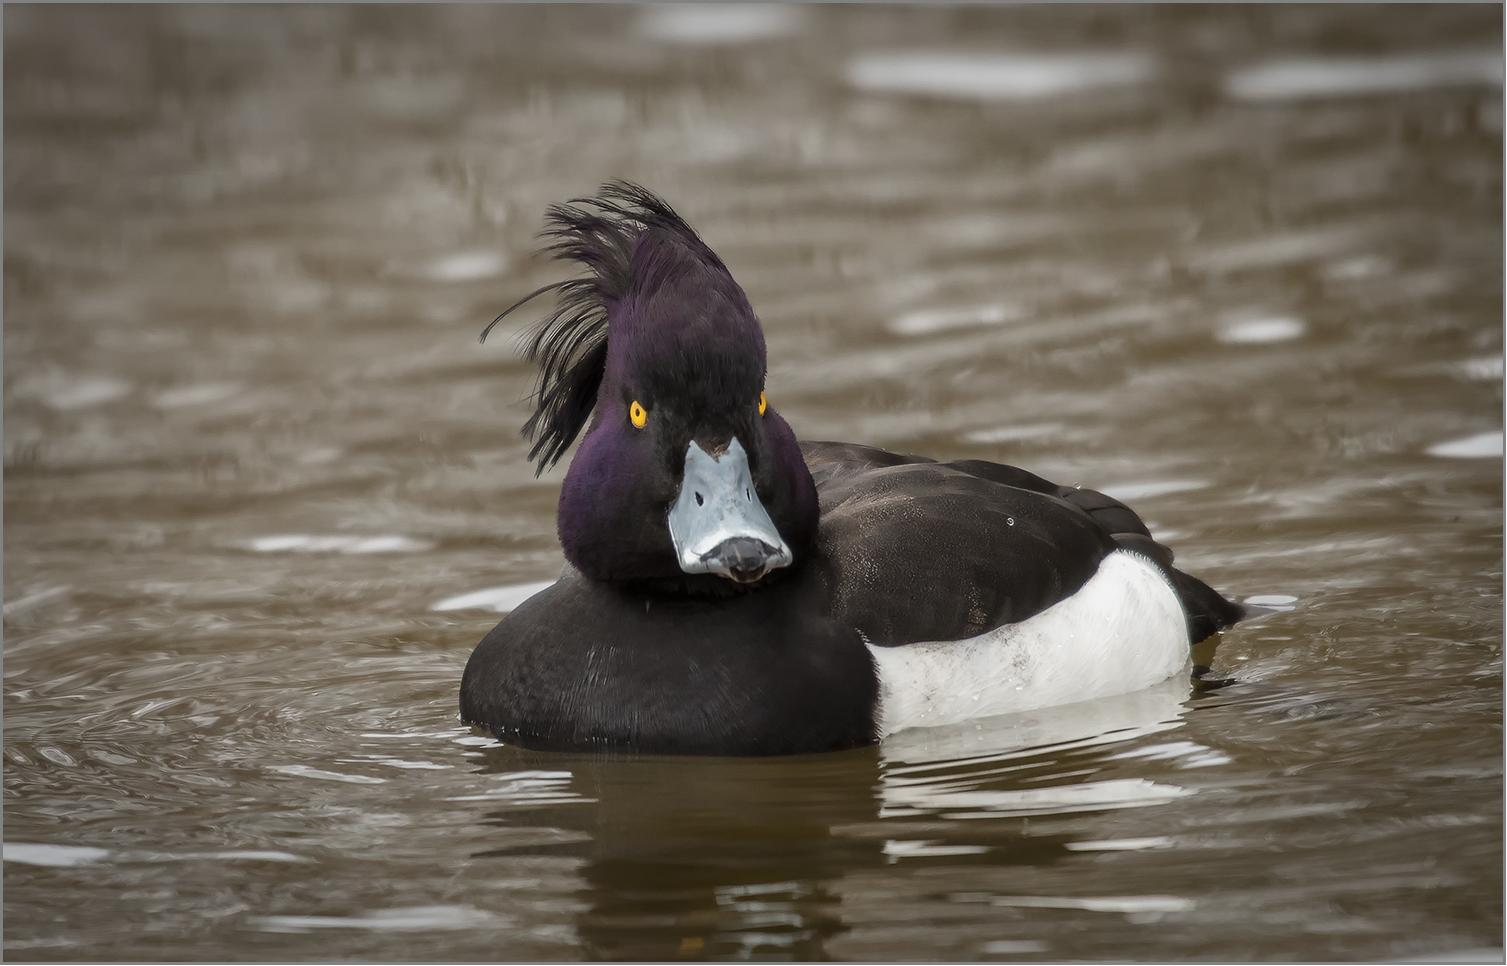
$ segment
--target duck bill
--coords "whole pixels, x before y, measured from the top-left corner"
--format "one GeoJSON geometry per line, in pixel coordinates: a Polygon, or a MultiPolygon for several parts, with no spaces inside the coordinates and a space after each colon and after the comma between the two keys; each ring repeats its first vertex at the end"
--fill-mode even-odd
{"type": "Polygon", "coordinates": [[[721,575],[739,583],[753,583],[772,570],[789,565],[794,557],[759,499],[753,483],[746,453],[735,436],[720,456],[709,455],[693,440],[687,448],[680,491],[668,514],[670,535],[680,568],[690,574],[708,573],[721,575]]]}

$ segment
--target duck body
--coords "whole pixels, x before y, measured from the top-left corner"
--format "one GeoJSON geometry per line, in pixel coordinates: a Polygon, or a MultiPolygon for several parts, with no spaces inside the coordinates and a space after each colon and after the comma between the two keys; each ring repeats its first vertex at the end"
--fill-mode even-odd
{"type": "Polygon", "coordinates": [[[500,739],[529,747],[566,750],[608,750],[690,754],[765,755],[835,750],[874,742],[878,682],[873,660],[857,630],[820,614],[820,594],[798,572],[774,585],[723,599],[667,595],[568,575],[512,612],[480,643],[467,667],[462,690],[462,718],[489,728],[500,739]]]}
{"type": "Polygon", "coordinates": [[[725,267],[663,202],[639,188],[618,183],[580,208],[552,208],[556,251],[592,267],[591,284],[563,292],[561,308],[536,332],[530,351],[543,367],[534,451],[556,458],[592,417],[562,489],[558,531],[570,566],[558,582],[509,613],[473,652],[461,683],[461,718],[511,742],[544,749],[747,755],[817,752],[869,744],[896,730],[1123,693],[1156,684],[1188,665],[1189,645],[1240,619],[1243,609],[1179,570],[1131,509],[1096,491],[1058,486],[1018,468],[977,460],[942,462],[846,443],[800,442],[763,396],[764,346],[757,320],[725,267]]]}

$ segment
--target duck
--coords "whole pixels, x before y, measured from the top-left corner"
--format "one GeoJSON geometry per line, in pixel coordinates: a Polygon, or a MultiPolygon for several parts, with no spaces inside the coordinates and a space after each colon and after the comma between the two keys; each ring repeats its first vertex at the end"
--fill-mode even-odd
{"type": "Polygon", "coordinates": [[[539,368],[533,411],[522,428],[538,476],[581,438],[561,485],[556,526],[566,565],[558,580],[511,611],[477,644],[464,669],[459,697],[461,719],[500,741],[542,751],[751,756],[828,752],[875,744],[891,733],[1137,691],[1187,671],[1192,647],[1244,618],[1245,608],[1173,566],[1173,555],[1126,504],[1094,490],[1055,484],[1023,469],[978,459],[941,460],[844,442],[800,441],[770,399],[762,324],[726,265],[664,199],[638,184],[614,180],[589,196],[548,207],[541,253],[579,266],[583,274],[539,288],[504,311],[485,331],[535,297],[553,292],[556,309],[523,334],[524,356],[539,368]]]}

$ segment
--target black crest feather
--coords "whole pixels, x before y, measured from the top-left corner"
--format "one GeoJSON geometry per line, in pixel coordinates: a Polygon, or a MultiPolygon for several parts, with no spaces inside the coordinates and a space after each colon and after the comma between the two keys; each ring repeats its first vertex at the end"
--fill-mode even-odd
{"type": "Polygon", "coordinates": [[[541,368],[535,391],[536,409],[523,426],[523,435],[533,443],[528,458],[537,461],[536,476],[557,462],[582,430],[594,407],[607,361],[608,335],[607,302],[622,298],[632,288],[631,261],[635,245],[643,232],[656,229],[673,233],[698,250],[710,262],[721,268],[722,263],[667,203],[643,187],[623,180],[602,185],[596,196],[549,206],[541,237],[552,240],[539,251],[560,260],[576,262],[588,270],[588,275],[544,286],[505,309],[480,335],[483,342],[495,324],[533,298],[551,291],[556,293],[556,309],[526,332],[525,356],[541,368]]]}

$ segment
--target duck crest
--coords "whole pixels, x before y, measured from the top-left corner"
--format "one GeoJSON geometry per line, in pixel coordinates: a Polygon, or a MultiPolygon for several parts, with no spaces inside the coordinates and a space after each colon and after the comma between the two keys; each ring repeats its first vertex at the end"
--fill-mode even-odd
{"type": "MultiPolygon", "coordinates": [[[[536,476],[557,463],[584,427],[611,372],[654,376],[657,370],[686,371],[680,360],[705,361],[705,345],[717,342],[706,332],[708,319],[742,318],[752,323],[762,377],[764,346],[761,332],[744,295],[722,261],[663,199],[639,185],[620,180],[602,185],[595,196],[549,206],[542,238],[551,239],[539,252],[586,268],[587,275],[543,286],[504,310],[481,334],[482,342],[497,323],[527,302],[549,291],[556,294],[556,309],[524,334],[524,355],[540,369],[534,394],[535,410],[521,430],[533,444],[527,457],[537,461],[536,476]],[[680,325],[686,317],[703,324],[680,325]]],[[[715,372],[722,367],[702,365],[696,372],[715,372]]]]}

